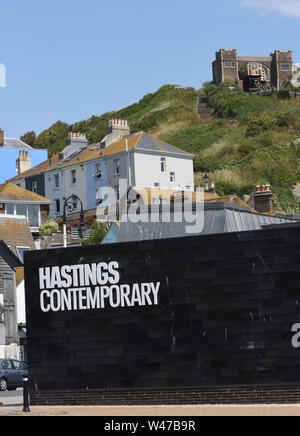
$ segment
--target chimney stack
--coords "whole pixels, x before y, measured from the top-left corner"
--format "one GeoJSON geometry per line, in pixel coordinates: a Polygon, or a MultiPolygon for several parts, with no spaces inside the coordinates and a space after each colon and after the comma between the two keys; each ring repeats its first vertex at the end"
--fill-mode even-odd
{"type": "Polygon", "coordinates": [[[68,136],[67,146],[60,155],[60,159],[66,159],[73,155],[74,155],[81,152],[87,148],[89,144],[85,134],[80,132],[74,133],[75,132],[70,132],[69,131],[68,136]]]}
{"type": "Polygon", "coordinates": [[[115,118],[110,120],[109,123],[106,136],[101,143],[100,148],[102,149],[107,147],[118,140],[122,139],[125,135],[126,136],[130,135],[130,128],[127,121],[128,120],[115,118]]]}
{"type": "Polygon", "coordinates": [[[4,132],[1,128],[0,130],[0,147],[3,147],[4,145],[4,132]]]}
{"type": "Polygon", "coordinates": [[[28,151],[20,151],[19,153],[19,157],[16,162],[16,167],[18,174],[21,174],[31,169],[31,160],[28,151]]]}
{"type": "Polygon", "coordinates": [[[256,190],[254,194],[254,207],[257,212],[262,213],[274,213],[273,193],[272,193],[270,185],[257,185],[256,190]]]}

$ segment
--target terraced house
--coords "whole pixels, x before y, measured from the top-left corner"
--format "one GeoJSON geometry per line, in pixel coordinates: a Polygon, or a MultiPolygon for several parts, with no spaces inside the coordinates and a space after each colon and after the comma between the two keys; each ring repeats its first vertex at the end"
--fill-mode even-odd
{"type": "Polygon", "coordinates": [[[100,143],[90,145],[83,133],[69,133],[68,146],[60,153],[56,154],[46,161],[24,173],[10,180],[13,184],[19,184],[21,179],[25,180],[26,186],[35,188],[37,192],[53,201],[49,211],[52,217],[63,215],[64,200],[73,194],[78,195],[82,201],[85,210],[94,210],[102,199],[99,193],[100,188],[109,187],[115,190],[117,200],[119,193],[119,183],[121,179],[126,180],[128,189],[132,187],[145,188],[155,188],[185,191],[194,191],[193,155],[166,143],[144,132],[131,134],[127,120],[114,119],[109,122],[107,134],[100,143]]]}

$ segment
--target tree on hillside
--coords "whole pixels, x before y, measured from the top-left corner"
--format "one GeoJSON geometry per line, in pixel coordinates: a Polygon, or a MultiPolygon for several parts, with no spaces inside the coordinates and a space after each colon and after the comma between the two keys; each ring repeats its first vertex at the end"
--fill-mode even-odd
{"type": "Polygon", "coordinates": [[[59,121],[54,124],[48,129],[41,133],[36,139],[34,145],[35,148],[47,149],[50,157],[54,153],[60,152],[67,144],[69,125],[66,123],[59,121]]]}
{"type": "Polygon", "coordinates": [[[33,131],[29,132],[28,132],[22,136],[21,136],[20,140],[24,142],[26,144],[32,147],[34,147],[35,142],[36,138],[36,133],[33,131]]]}

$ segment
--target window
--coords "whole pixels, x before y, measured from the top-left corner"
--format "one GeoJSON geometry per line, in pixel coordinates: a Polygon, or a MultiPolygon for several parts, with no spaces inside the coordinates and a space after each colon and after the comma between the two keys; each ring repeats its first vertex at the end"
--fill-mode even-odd
{"type": "Polygon", "coordinates": [[[26,364],[25,364],[22,362],[15,360],[13,360],[13,364],[15,369],[18,370],[26,370],[27,368],[26,364]]]}
{"type": "Polygon", "coordinates": [[[30,247],[16,247],[19,258],[20,259],[23,264],[24,262],[24,253],[28,251],[30,251],[30,247]]]}
{"type": "Polygon", "coordinates": [[[161,158],[161,172],[164,173],[166,172],[166,158],[161,158]]]}
{"type": "Polygon", "coordinates": [[[117,185],[116,184],[115,189],[117,200],[118,202],[120,199],[120,195],[119,186],[117,185]]]}
{"type": "Polygon", "coordinates": [[[6,214],[9,215],[15,215],[15,205],[13,204],[6,204],[6,214]]]}
{"type": "Polygon", "coordinates": [[[191,186],[186,186],[186,190],[191,190],[191,186]]]}
{"type": "Polygon", "coordinates": [[[154,183],[154,187],[156,188],[160,188],[160,184],[158,183],[154,183]]]}
{"type": "Polygon", "coordinates": [[[61,212],[60,199],[55,199],[56,209],[56,214],[59,214],[61,212]]]}
{"type": "Polygon", "coordinates": [[[170,175],[170,181],[171,183],[175,183],[175,172],[171,172],[170,175]]]}
{"type": "Polygon", "coordinates": [[[236,67],[236,62],[234,61],[231,62],[231,67],[234,68],[236,67]]]}
{"type": "Polygon", "coordinates": [[[55,188],[59,188],[59,176],[57,173],[54,177],[54,184],[55,188]]]}
{"type": "Polygon", "coordinates": [[[37,193],[37,181],[32,181],[32,189],[31,189],[33,193],[37,193]]]}
{"type": "Polygon", "coordinates": [[[229,68],[230,64],[229,61],[225,61],[225,68],[229,68]]]}
{"type": "Polygon", "coordinates": [[[290,65],[288,64],[282,64],[281,66],[281,70],[284,71],[290,71],[290,65]]]}
{"type": "Polygon", "coordinates": [[[16,215],[22,216],[26,216],[27,218],[27,205],[25,204],[16,204],[16,215]]]}
{"type": "Polygon", "coordinates": [[[115,161],[114,159],[114,174],[117,176],[121,175],[120,174],[120,159],[116,159],[115,161]]]}
{"type": "Polygon", "coordinates": [[[2,360],[1,367],[2,369],[7,370],[11,370],[13,369],[12,362],[9,360],[4,360],[3,362],[2,360]]]}
{"type": "Polygon", "coordinates": [[[39,227],[40,225],[40,206],[38,205],[28,205],[28,218],[29,226],[32,227],[39,227]]]}
{"type": "Polygon", "coordinates": [[[96,178],[99,179],[102,177],[101,166],[101,164],[99,163],[95,165],[96,174],[95,175],[96,178]]]}
{"type": "Polygon", "coordinates": [[[166,205],[167,203],[165,199],[159,198],[154,198],[153,200],[153,204],[156,205],[166,205]]]}
{"type": "Polygon", "coordinates": [[[71,182],[72,184],[76,184],[77,183],[77,179],[76,170],[72,170],[71,173],[71,182]]]}
{"type": "Polygon", "coordinates": [[[18,203],[16,204],[6,204],[6,214],[8,215],[12,215],[25,216],[28,221],[30,227],[39,227],[40,225],[40,205],[34,205],[28,204],[30,205],[18,203]]]}

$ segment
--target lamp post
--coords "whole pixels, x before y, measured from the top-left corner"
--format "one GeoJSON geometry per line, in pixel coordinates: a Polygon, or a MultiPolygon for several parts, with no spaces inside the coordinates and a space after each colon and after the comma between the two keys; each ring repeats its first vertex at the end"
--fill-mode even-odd
{"type": "Polygon", "coordinates": [[[64,246],[64,248],[67,248],[67,211],[69,214],[76,211],[78,206],[78,202],[80,205],[80,218],[79,235],[80,239],[83,239],[83,233],[85,229],[84,222],[84,215],[83,204],[81,200],[77,195],[73,194],[68,198],[66,199],[64,204],[63,223],[64,246]]]}
{"type": "Polygon", "coordinates": [[[203,178],[205,185],[205,190],[208,191],[209,189],[209,177],[206,173],[203,178]]]}

